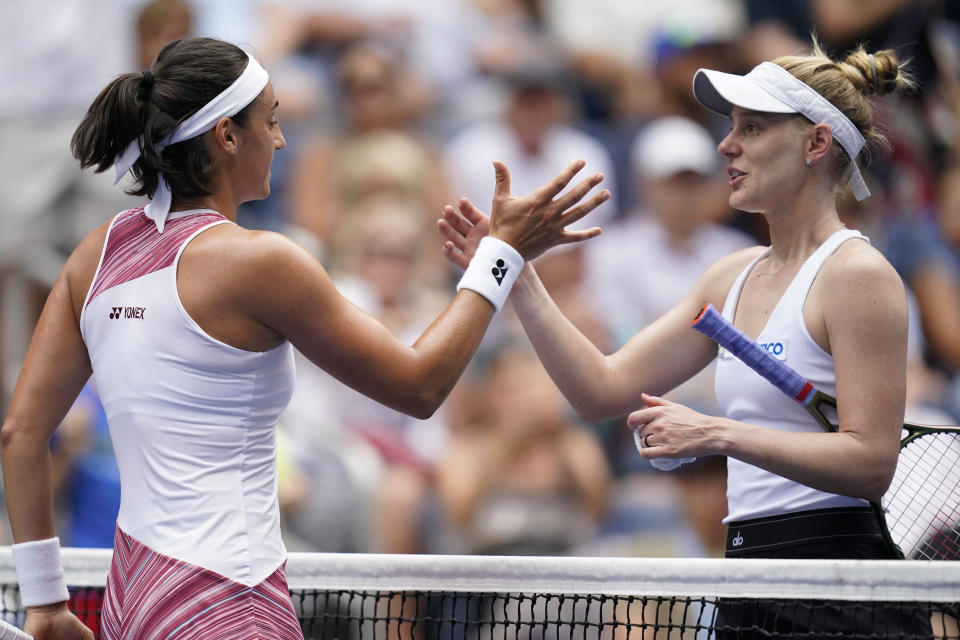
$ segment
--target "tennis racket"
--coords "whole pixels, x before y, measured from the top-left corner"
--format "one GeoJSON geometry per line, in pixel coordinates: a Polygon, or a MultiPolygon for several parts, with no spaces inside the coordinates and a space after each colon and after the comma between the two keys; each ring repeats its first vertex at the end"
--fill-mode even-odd
{"type": "Polygon", "coordinates": [[[28,634],[16,627],[10,624],[0,620],[0,640],[33,640],[33,636],[28,634]]]}
{"type": "MultiPolygon", "coordinates": [[[[878,504],[872,503],[885,526],[887,542],[895,546],[909,559],[960,560],[960,426],[928,426],[904,423],[896,472],[889,489],[878,504]]],[[[810,382],[732,325],[709,303],[702,309],[692,323],[693,328],[710,338],[801,405],[828,431],[837,431],[836,400],[818,389],[810,382]]]]}

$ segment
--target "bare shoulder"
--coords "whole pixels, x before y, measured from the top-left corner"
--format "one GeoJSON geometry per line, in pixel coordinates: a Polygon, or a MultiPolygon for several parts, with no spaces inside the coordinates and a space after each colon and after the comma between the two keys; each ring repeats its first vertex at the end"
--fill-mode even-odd
{"type": "Polygon", "coordinates": [[[187,247],[181,259],[181,274],[189,271],[196,278],[190,283],[207,297],[215,296],[246,316],[255,318],[267,326],[276,327],[277,322],[273,315],[304,305],[330,304],[334,289],[328,274],[316,258],[288,237],[272,231],[248,230],[233,224],[224,224],[210,229],[199,236],[187,247]]]}
{"type": "Polygon", "coordinates": [[[905,289],[902,281],[894,268],[879,251],[865,241],[849,240],[841,245],[824,263],[819,278],[824,281],[823,294],[828,297],[840,299],[848,297],[861,300],[863,296],[889,301],[892,299],[905,300],[905,289]]]}
{"type": "Polygon", "coordinates": [[[309,253],[286,236],[272,231],[250,230],[231,224],[222,224],[210,229],[194,240],[188,248],[193,259],[211,263],[218,269],[226,269],[237,276],[245,275],[268,274],[305,262],[315,261],[309,253]]]}
{"type": "Polygon", "coordinates": [[[107,233],[112,220],[103,224],[88,234],[78,245],[71,254],[64,266],[61,277],[65,280],[68,286],[71,300],[76,316],[79,322],[80,311],[93,280],[102,255],[107,233]]]}
{"type": "Polygon", "coordinates": [[[822,317],[832,345],[837,334],[873,335],[874,339],[891,344],[904,338],[907,325],[907,308],[905,288],[898,274],[882,254],[866,242],[850,239],[826,260],[808,296],[808,305],[815,316],[822,317]]]}

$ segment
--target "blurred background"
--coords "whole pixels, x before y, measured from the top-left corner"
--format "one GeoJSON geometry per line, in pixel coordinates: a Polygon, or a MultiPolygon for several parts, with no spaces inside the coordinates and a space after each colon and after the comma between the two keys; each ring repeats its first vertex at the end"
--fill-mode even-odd
{"type": "MultiPolygon", "coordinates": [[[[591,0],[0,0],[0,408],[5,409],[42,304],[67,255],[85,234],[120,211],[142,204],[112,185],[112,173],[81,172],[69,151],[69,138],[92,99],[116,74],[146,68],[165,42],[201,34],[249,46],[272,74],[288,147],[275,157],[271,197],[240,208],[241,225],[284,232],[318,257],[344,294],[411,343],[449,300],[459,274],[442,259],[435,223],[442,206],[464,195],[488,210],[493,188],[492,159],[508,163],[515,195],[529,192],[577,157],[604,174],[614,197],[581,223],[605,227],[602,237],[540,257],[537,268],[560,307],[601,349],[611,352],[676,302],[709,263],[746,245],[767,242],[761,218],[729,210],[725,177],[715,146],[729,125],[694,102],[690,82],[699,66],[742,73],[766,58],[806,51],[814,31],[835,58],[862,42],[870,51],[890,47],[912,61],[917,91],[876,101],[877,117],[892,146],[864,171],[874,196],[859,205],[850,195],[840,203],[847,225],[862,230],[899,270],[910,292],[911,328],[908,416],[923,423],[955,423],[960,417],[960,169],[956,154],[960,108],[960,3],[946,0],[591,0]]],[[[295,396],[280,425],[280,500],[287,543],[291,551],[703,557],[722,555],[725,506],[725,460],[707,458],[665,474],[638,457],[624,419],[587,425],[574,414],[539,363],[510,308],[499,314],[465,376],[441,410],[427,422],[407,418],[362,397],[300,358],[295,396]]],[[[59,536],[68,546],[111,546],[119,496],[118,476],[103,412],[91,382],[51,441],[57,474],[59,536]]],[[[709,369],[670,396],[708,413],[717,412],[709,369]]]]}

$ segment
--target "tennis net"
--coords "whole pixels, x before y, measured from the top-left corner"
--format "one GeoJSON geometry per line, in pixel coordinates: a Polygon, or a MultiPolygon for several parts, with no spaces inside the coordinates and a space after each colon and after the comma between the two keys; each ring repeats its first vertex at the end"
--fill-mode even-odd
{"type": "MultiPolygon", "coordinates": [[[[291,553],[286,570],[292,598],[306,638],[371,639],[546,640],[550,639],[851,638],[960,638],[960,564],[940,561],[831,561],[534,557],[431,556],[291,553]]],[[[62,552],[74,611],[97,633],[104,586],[110,551],[67,549],[62,552]]],[[[3,619],[16,625],[23,621],[10,549],[0,546],[0,596],[3,619]]]]}

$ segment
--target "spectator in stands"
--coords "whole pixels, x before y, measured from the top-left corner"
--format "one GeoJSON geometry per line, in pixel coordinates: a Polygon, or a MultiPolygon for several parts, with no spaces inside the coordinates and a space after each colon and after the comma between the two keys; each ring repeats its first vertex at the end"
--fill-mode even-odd
{"type": "Polygon", "coordinates": [[[562,397],[528,345],[507,340],[485,364],[481,382],[469,392],[478,395],[484,408],[477,421],[462,423],[453,431],[449,453],[440,461],[438,472],[438,492],[443,516],[452,533],[453,552],[499,555],[573,555],[595,536],[607,513],[611,480],[609,467],[596,435],[572,419],[562,397]]]}
{"type": "Polygon", "coordinates": [[[42,302],[70,251],[87,232],[105,219],[106,211],[121,211],[130,200],[111,185],[110,177],[81,171],[68,151],[73,129],[100,88],[116,75],[135,67],[133,17],[129,3],[116,0],[64,4],[56,0],[40,0],[30,3],[4,3],[0,11],[0,74],[5,86],[0,96],[0,192],[4,195],[0,211],[0,375],[0,408],[4,408],[15,376],[4,375],[19,370],[32,329],[40,313],[42,302]]]}
{"type": "MultiPolygon", "coordinates": [[[[444,455],[447,435],[443,409],[427,421],[417,420],[384,406],[347,387],[300,357],[294,397],[282,420],[286,432],[296,445],[291,453],[313,489],[290,515],[289,523],[298,536],[324,550],[412,553],[424,550],[420,523],[434,465],[444,455]],[[341,514],[342,521],[315,527],[318,519],[324,519],[331,509],[341,514]],[[340,512],[343,494],[354,496],[347,512],[340,512]],[[330,534],[333,527],[354,532],[352,537],[330,534]],[[330,536],[350,545],[346,548],[331,548],[330,536]],[[325,489],[331,483],[342,489],[332,492],[325,489]],[[320,402],[324,411],[315,411],[320,402]]],[[[427,254],[425,241],[434,230],[425,226],[425,217],[417,204],[382,196],[367,199],[348,210],[328,256],[334,283],[345,296],[381,322],[403,341],[413,342],[443,308],[443,292],[419,276],[418,258],[427,254]]]]}
{"type": "Polygon", "coordinates": [[[342,93],[342,127],[335,130],[321,131],[304,144],[292,168],[288,195],[291,222],[311,233],[323,248],[344,221],[345,212],[366,197],[373,195],[387,195],[396,199],[415,202],[424,215],[424,221],[432,221],[449,196],[445,171],[436,153],[416,124],[418,95],[412,93],[406,81],[409,71],[390,49],[370,43],[360,43],[348,50],[340,62],[338,76],[342,93]]]}
{"type": "Polygon", "coordinates": [[[138,69],[148,68],[162,47],[174,40],[186,37],[193,32],[193,13],[190,5],[182,0],[152,0],[142,5],[137,18],[136,27],[138,38],[138,69]]]}
{"type": "MultiPolygon", "coordinates": [[[[502,158],[511,168],[511,180],[514,185],[531,185],[540,183],[554,165],[566,157],[579,157],[605,175],[612,193],[617,193],[615,181],[611,179],[615,169],[610,154],[597,139],[571,125],[572,113],[569,98],[569,78],[564,68],[545,56],[518,61],[501,74],[508,89],[507,105],[500,117],[469,126],[451,139],[445,149],[445,165],[450,172],[453,192],[474,202],[488,202],[493,194],[488,180],[484,181],[483,176],[488,173],[491,161],[502,158]]],[[[602,331],[596,318],[585,303],[582,285],[583,269],[581,248],[571,246],[543,257],[537,265],[546,285],[558,303],[593,340],[602,343],[602,331]]],[[[597,208],[590,216],[571,228],[602,226],[613,220],[618,210],[612,200],[597,208]]]]}

